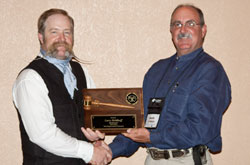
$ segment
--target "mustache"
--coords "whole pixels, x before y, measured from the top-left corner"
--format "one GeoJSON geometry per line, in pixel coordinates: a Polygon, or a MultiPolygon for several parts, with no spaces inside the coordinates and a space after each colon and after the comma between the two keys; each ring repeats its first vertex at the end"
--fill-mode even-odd
{"type": "Polygon", "coordinates": [[[72,46],[71,46],[67,43],[64,41],[58,41],[60,42],[56,42],[51,45],[48,49],[48,52],[47,50],[46,55],[53,57],[56,57],[57,53],[58,52],[57,47],[61,46],[65,47],[66,51],[65,52],[65,56],[68,57],[74,57],[74,53],[72,49],[72,46]]]}
{"type": "Polygon", "coordinates": [[[189,33],[179,33],[177,37],[177,40],[179,40],[183,38],[186,38],[191,39],[192,37],[193,36],[189,33]]]}
{"type": "Polygon", "coordinates": [[[49,49],[50,50],[54,51],[58,48],[56,47],[63,46],[64,46],[67,51],[72,51],[72,47],[66,42],[64,41],[61,41],[53,43],[49,49]]]}

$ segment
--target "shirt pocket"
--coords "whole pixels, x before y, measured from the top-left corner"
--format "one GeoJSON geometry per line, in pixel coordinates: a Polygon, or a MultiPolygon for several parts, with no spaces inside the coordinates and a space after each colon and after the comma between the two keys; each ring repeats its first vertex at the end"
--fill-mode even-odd
{"type": "Polygon", "coordinates": [[[183,118],[183,117],[185,114],[186,113],[185,108],[187,106],[188,96],[189,96],[186,90],[180,87],[178,87],[176,88],[171,90],[169,96],[166,100],[167,107],[167,111],[173,115],[177,116],[179,119],[183,118]]]}

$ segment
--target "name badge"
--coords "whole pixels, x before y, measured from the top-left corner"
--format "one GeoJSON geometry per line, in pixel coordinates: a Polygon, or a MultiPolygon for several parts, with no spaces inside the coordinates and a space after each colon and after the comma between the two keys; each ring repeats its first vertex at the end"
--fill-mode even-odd
{"type": "Polygon", "coordinates": [[[157,128],[157,127],[160,117],[161,112],[164,105],[165,99],[166,98],[151,98],[149,102],[148,108],[148,112],[146,120],[144,127],[147,128],[152,128],[150,129],[156,128],[157,128]]]}

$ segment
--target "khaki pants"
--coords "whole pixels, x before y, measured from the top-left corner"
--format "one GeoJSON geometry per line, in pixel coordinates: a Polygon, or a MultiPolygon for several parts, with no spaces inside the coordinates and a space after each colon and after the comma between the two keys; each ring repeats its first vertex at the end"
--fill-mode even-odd
{"type": "MultiPolygon", "coordinates": [[[[151,155],[149,154],[148,154],[146,159],[145,161],[145,165],[194,165],[194,161],[193,158],[192,153],[190,153],[186,155],[181,157],[173,158],[172,157],[168,159],[164,159],[156,160],[152,159],[151,155]]],[[[206,157],[207,161],[206,165],[213,165],[213,163],[211,157],[211,156],[208,150],[206,152],[206,157]]]]}

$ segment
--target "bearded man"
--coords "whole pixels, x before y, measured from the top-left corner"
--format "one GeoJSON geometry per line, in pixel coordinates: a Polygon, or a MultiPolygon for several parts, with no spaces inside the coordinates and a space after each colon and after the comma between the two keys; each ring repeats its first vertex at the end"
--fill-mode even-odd
{"type": "Polygon", "coordinates": [[[74,31],[74,22],[72,18],[66,11],[59,9],[51,9],[44,12],[40,17],[38,21],[38,36],[41,47],[39,54],[28,66],[21,71],[17,78],[13,87],[13,100],[19,116],[21,137],[22,142],[23,160],[23,165],[36,165],[40,164],[47,165],[67,165],[71,164],[76,165],[80,165],[88,163],[97,164],[107,164],[111,159],[111,155],[108,146],[95,146],[87,141],[81,130],[84,125],[83,117],[84,113],[82,108],[83,104],[83,98],[82,89],[95,87],[92,79],[89,75],[86,69],[81,67],[79,63],[71,59],[77,59],[72,50],[74,41],[73,35],[74,31]]]}

